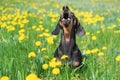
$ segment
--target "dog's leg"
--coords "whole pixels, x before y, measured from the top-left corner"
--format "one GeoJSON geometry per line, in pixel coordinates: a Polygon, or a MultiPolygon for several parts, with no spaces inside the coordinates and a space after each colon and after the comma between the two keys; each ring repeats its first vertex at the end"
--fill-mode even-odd
{"type": "Polygon", "coordinates": [[[74,67],[78,67],[78,66],[82,65],[82,55],[79,49],[78,49],[74,51],[72,57],[72,64],[74,67]]]}
{"type": "Polygon", "coordinates": [[[63,54],[63,53],[60,49],[59,47],[58,47],[55,52],[54,57],[58,60],[56,61],[60,61],[61,57],[63,54]]]}
{"type": "Polygon", "coordinates": [[[57,59],[55,60],[59,60],[59,58],[58,47],[55,52],[54,57],[57,59]]]}

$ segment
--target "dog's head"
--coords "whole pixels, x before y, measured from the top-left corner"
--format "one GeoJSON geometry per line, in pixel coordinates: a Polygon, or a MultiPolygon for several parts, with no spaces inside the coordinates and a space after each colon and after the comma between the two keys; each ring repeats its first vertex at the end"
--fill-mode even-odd
{"type": "Polygon", "coordinates": [[[68,26],[71,22],[71,17],[72,19],[71,14],[71,13],[68,7],[69,6],[63,6],[62,12],[60,18],[60,23],[64,25],[65,27],[69,27],[68,26]]]}
{"type": "Polygon", "coordinates": [[[61,15],[60,16],[59,22],[58,23],[55,29],[55,30],[51,33],[55,35],[59,34],[60,30],[60,29],[67,30],[67,29],[72,30],[72,28],[73,28],[77,29],[75,30],[77,35],[78,34],[79,36],[83,36],[85,33],[85,32],[83,28],[78,21],[78,20],[74,14],[75,13],[71,12],[69,8],[67,7],[69,6],[63,6],[61,15]]]}

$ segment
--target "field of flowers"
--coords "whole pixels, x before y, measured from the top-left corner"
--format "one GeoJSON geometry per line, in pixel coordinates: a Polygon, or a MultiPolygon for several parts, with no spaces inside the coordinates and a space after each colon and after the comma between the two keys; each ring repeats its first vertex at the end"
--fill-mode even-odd
{"type": "MultiPolygon", "coordinates": [[[[48,0],[4,0],[0,2],[0,80],[120,80],[120,0],[48,0]],[[60,14],[62,6],[67,4],[78,18],[85,30],[87,34],[83,37],[77,37],[77,43],[84,57],[83,65],[82,68],[78,67],[79,68],[72,68],[68,66],[66,61],[66,66],[60,61],[56,62],[56,59],[53,57],[55,50],[59,44],[60,40],[60,35],[56,36],[51,34],[52,31],[55,27],[58,21],[60,14]]],[[[68,56],[62,56],[62,61],[68,56]]]]}

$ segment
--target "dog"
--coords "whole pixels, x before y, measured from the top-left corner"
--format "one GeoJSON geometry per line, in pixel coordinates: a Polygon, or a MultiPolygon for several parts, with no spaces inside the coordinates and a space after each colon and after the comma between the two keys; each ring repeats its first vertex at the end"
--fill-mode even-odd
{"type": "Polygon", "coordinates": [[[76,43],[76,33],[78,36],[82,36],[85,35],[85,31],[83,27],[81,25],[77,18],[74,14],[75,13],[71,12],[68,6],[63,6],[61,16],[60,14],[60,18],[58,22],[56,27],[55,28],[52,33],[54,35],[58,35],[60,32],[61,29],[62,31],[60,43],[58,47],[55,52],[54,57],[58,60],[60,60],[63,55],[67,55],[68,56],[68,60],[70,65],[73,66],[77,67],[81,65],[82,63],[83,58],[81,52],[78,47],[76,43]]]}

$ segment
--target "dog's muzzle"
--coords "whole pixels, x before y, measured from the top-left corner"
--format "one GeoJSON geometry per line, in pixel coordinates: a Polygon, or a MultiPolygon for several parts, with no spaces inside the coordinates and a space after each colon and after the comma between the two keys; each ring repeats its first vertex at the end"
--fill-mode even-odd
{"type": "Polygon", "coordinates": [[[68,7],[69,6],[63,6],[63,11],[61,15],[61,22],[65,27],[69,27],[68,26],[71,22],[72,21],[71,17],[71,13],[68,7]]]}
{"type": "Polygon", "coordinates": [[[71,23],[71,19],[69,18],[67,19],[63,18],[62,21],[62,23],[66,26],[70,24],[71,23]]]}
{"type": "Polygon", "coordinates": [[[67,28],[67,24],[68,26],[71,22],[71,20],[69,16],[70,16],[70,15],[68,11],[64,11],[63,13],[63,17],[61,21],[67,28]]]}

